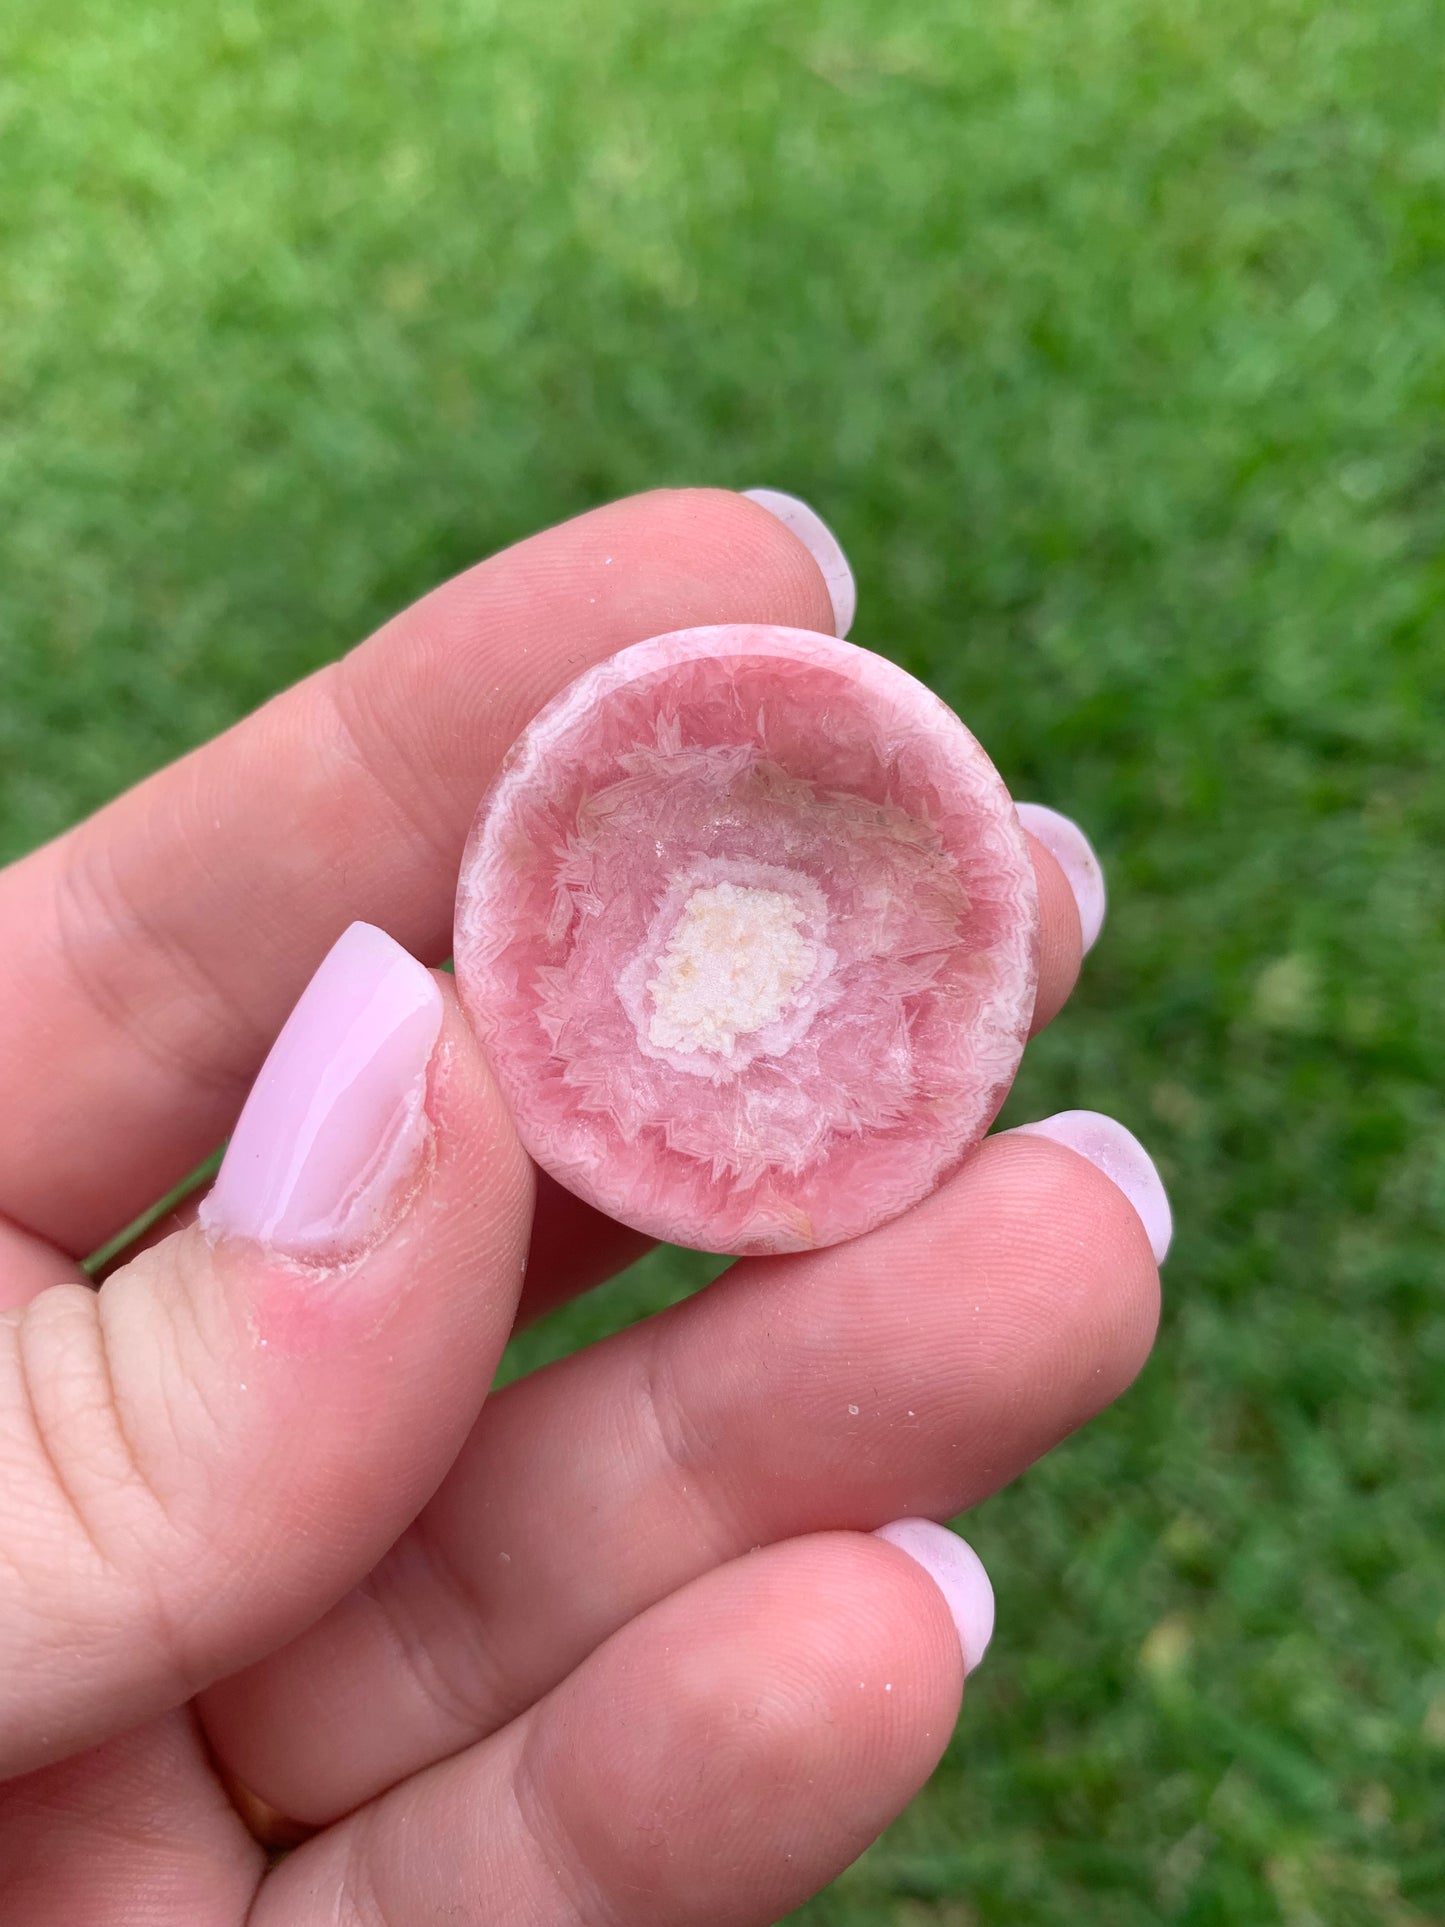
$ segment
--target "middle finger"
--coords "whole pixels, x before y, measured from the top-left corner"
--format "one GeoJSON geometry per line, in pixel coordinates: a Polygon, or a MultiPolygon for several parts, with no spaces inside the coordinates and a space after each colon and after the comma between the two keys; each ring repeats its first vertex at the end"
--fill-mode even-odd
{"type": "MultiPolygon", "coordinates": [[[[522,1325],[617,1274],[650,1249],[652,1239],[598,1212],[539,1170],[534,1220],[518,1322],[522,1325]]],[[[1040,962],[1032,1035],[1045,1027],[1062,1009],[1078,976],[1081,957],[1079,902],[1058,861],[1032,834],[1025,835],[1035,870],[1040,909],[1040,962]]],[[[73,1270],[61,1256],[33,1241],[36,1257],[27,1265],[25,1252],[6,1242],[4,1225],[0,1227],[0,1302],[22,1303],[39,1289],[73,1270]]],[[[195,1218],[200,1196],[198,1191],[112,1258],[100,1277],[195,1218]]]]}

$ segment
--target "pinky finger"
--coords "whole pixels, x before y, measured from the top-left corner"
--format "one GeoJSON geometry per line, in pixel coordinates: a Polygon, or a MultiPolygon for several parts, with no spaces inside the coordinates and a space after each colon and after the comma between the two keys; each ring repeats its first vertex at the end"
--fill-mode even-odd
{"type": "Polygon", "coordinates": [[[953,1729],[967,1664],[977,1663],[992,1623],[992,1594],[975,1555],[941,1526],[908,1520],[873,1537],[835,1532],[781,1543],[711,1572],[628,1624],[532,1710],[486,1741],[404,1783],[294,1853],[265,1883],[250,1927],[332,1927],[336,1921],[452,1920],[464,1927],[505,1921],[519,1927],[769,1927],[853,1861],[925,1783],[953,1729]]]}

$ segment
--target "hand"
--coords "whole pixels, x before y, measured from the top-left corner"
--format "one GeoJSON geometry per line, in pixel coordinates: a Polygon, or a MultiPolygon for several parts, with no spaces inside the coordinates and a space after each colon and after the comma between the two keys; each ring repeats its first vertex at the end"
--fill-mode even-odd
{"type": "MultiPolygon", "coordinates": [[[[805,546],[764,508],[722,491],[659,493],[608,507],[522,544],[435,591],[354,652],[0,876],[5,991],[0,1013],[0,1499],[5,1525],[0,1578],[0,1915],[10,1927],[289,1927],[430,1920],[676,1927],[773,1922],[854,1858],[925,1781],[955,1722],[965,1669],[987,1637],[988,1584],[960,1541],[925,1523],[879,1538],[889,1521],[946,1518],[998,1488],[1121,1391],[1145,1358],[1156,1320],[1156,1263],[1139,1209],[1087,1154],[1038,1134],[995,1135],[932,1200],[851,1246],[739,1264],[699,1297],[483,1401],[512,1325],[629,1263],[642,1241],[533,1176],[443,974],[454,882],[463,837],[487,777],[526,718],[584,665],[638,638],[686,624],[755,620],[832,630],[829,590],[805,546]],[[230,1130],[261,1060],[320,960],[326,959],[268,1062],[201,1223],[179,1222],[92,1290],[74,1263],[169,1188],[230,1130]],[[271,1868],[258,1831],[313,1835],[271,1868]],[[357,1254],[341,1266],[313,1260],[340,1222],[357,1254]]],[[[1081,919],[1063,869],[1035,843],[1046,939],[1036,1021],[1058,1011],[1079,968],[1081,919]]]]}

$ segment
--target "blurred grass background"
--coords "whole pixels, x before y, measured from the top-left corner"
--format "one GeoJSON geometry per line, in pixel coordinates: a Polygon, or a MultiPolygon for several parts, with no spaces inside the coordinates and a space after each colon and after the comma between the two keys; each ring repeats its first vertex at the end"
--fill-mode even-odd
{"type": "MultiPolygon", "coordinates": [[[[433,581],[536,526],[655,482],[767,483],[807,495],[839,529],[861,581],[856,639],[892,652],[960,707],[1017,791],[1076,813],[1106,857],[1115,911],[1068,1017],[1032,1050],[1010,1114],[1096,1106],[1128,1120],[1160,1155],[1180,1222],[1158,1357],[1121,1407],[970,1519],[1000,1593],[1000,1634],[942,1772],[885,1841],[798,1918],[839,1927],[1420,1923],[1445,1920],[1445,1327],[1438,1286],[1445,1219],[1442,1101],[1445,593],[1445,10],[1418,0],[561,0],[531,9],[478,0],[6,1],[0,38],[0,841],[14,855],[338,650],[433,581]]],[[[702,1263],[661,1253],[621,1286],[528,1336],[514,1370],[696,1282],[702,1263]]]]}

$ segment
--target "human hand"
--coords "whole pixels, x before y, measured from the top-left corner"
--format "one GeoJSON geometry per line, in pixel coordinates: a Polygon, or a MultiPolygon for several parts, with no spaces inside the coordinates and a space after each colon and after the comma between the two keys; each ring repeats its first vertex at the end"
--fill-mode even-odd
{"type": "MultiPolygon", "coordinates": [[[[805,546],[765,509],[722,491],[641,496],[536,537],[441,587],[345,658],[0,876],[6,995],[0,1008],[0,1445],[6,1527],[0,1569],[0,1915],[10,1927],[310,1927],[311,1922],[770,1923],[830,1879],[904,1806],[937,1762],[992,1612],[986,1581],[959,1541],[924,1523],[878,1538],[890,1521],[947,1518],[1003,1484],[1124,1389],[1149,1350],[1167,1206],[1147,1163],[1114,1167],[1135,1202],[1090,1159],[1131,1155],[1122,1132],[1077,1149],[1031,1131],[994,1136],[934,1198],[852,1245],[739,1264],[699,1297],[483,1401],[512,1325],[629,1263],[643,1242],[533,1175],[444,976],[420,967],[447,955],[457,860],[479,793],[521,724],[580,668],[638,638],[692,624],[755,621],[832,630],[829,589],[805,546]],[[259,1082],[201,1223],[179,1221],[92,1291],[74,1263],[190,1170],[227,1131],[287,1011],[325,957],[259,1082]],[[265,1807],[313,1835],[275,1866],[245,1819],[279,1837],[265,1807]]],[[[1036,1026],[1063,1005],[1083,949],[1077,901],[1055,857],[1034,843],[1045,934],[1036,1026]]]]}

